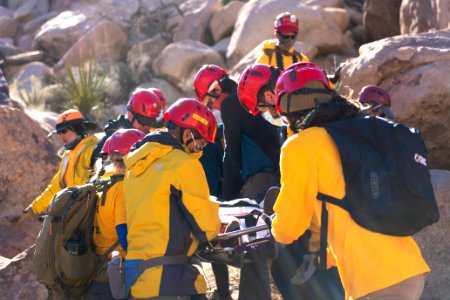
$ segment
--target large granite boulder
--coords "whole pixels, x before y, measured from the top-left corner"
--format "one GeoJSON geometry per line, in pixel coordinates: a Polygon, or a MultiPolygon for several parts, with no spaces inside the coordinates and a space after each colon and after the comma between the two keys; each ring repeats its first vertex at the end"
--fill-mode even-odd
{"type": "Polygon", "coordinates": [[[433,30],[445,29],[449,27],[450,21],[450,0],[433,0],[429,1],[417,0],[404,0],[401,2],[400,13],[400,29],[402,34],[416,34],[433,30]]]}
{"type": "Polygon", "coordinates": [[[379,85],[387,90],[392,96],[392,110],[397,116],[397,121],[420,129],[428,149],[429,163],[432,168],[450,169],[450,158],[448,154],[450,150],[450,120],[447,114],[450,109],[450,81],[446,79],[450,65],[450,29],[446,30],[412,36],[404,35],[385,39],[361,46],[360,48],[360,56],[346,62],[342,70],[342,77],[341,86],[347,89],[345,94],[355,99],[362,87],[369,84],[379,85]]]}
{"type": "Polygon", "coordinates": [[[23,111],[7,106],[0,106],[0,135],[2,139],[0,146],[0,189],[0,200],[2,207],[0,214],[0,237],[2,244],[0,255],[11,258],[33,244],[40,227],[40,223],[33,219],[21,219],[23,209],[37,196],[44,190],[56,172],[60,160],[52,144],[47,138],[45,131],[23,111]]]}
{"type": "Polygon", "coordinates": [[[448,299],[450,292],[450,260],[450,254],[448,250],[450,247],[449,235],[450,237],[450,171],[438,170],[431,170],[431,177],[436,198],[440,214],[440,218],[439,222],[424,229],[414,236],[420,247],[423,255],[430,267],[431,271],[427,277],[424,291],[421,297],[422,300],[433,300],[448,299]]]}
{"type": "Polygon", "coordinates": [[[153,63],[153,70],[156,75],[169,81],[184,91],[192,91],[192,86],[193,78],[198,69],[204,64],[215,64],[223,67],[225,65],[221,56],[210,47],[200,42],[191,40],[186,40],[172,43],[167,46],[156,59],[153,63]]]}

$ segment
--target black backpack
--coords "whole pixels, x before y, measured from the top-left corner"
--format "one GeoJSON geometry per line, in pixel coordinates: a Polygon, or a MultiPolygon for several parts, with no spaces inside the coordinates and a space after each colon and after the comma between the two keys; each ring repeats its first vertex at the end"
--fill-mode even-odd
{"type": "Polygon", "coordinates": [[[331,136],[339,149],[346,186],[346,193],[343,199],[337,199],[319,192],[316,198],[322,201],[321,250],[321,265],[326,266],[325,253],[327,238],[328,216],[325,203],[337,205],[348,211],[355,222],[361,226],[372,231],[393,236],[410,236],[439,220],[439,214],[427,163],[426,149],[418,129],[411,128],[376,117],[367,117],[363,118],[354,118],[325,124],[321,124],[331,136]]]}

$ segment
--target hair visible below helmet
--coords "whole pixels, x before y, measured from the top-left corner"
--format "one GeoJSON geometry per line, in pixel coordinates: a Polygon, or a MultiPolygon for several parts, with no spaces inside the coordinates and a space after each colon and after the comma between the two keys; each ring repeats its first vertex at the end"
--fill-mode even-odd
{"type": "Polygon", "coordinates": [[[157,96],[160,102],[161,109],[163,109],[165,108],[167,104],[167,100],[165,96],[161,90],[157,88],[149,88],[148,90],[153,93],[157,96]]]}
{"type": "Polygon", "coordinates": [[[119,129],[110,136],[106,141],[100,153],[101,154],[105,154],[110,155],[117,154],[121,156],[124,156],[129,153],[130,149],[134,144],[142,139],[145,135],[143,132],[137,129],[119,129]]]}
{"type": "Polygon", "coordinates": [[[214,81],[219,80],[226,76],[227,72],[222,68],[216,65],[203,65],[198,71],[195,76],[193,85],[194,91],[198,99],[198,100],[202,101],[206,95],[210,86],[214,81]]]}
{"type": "Polygon", "coordinates": [[[186,98],[181,98],[170,106],[164,115],[164,120],[173,122],[173,123],[182,128],[196,130],[206,141],[213,143],[214,141],[217,129],[217,122],[212,112],[202,103],[194,99],[186,98]]]}
{"type": "MultiPolygon", "coordinates": [[[[279,74],[279,72],[275,72],[274,68],[268,65],[262,64],[253,64],[255,65],[250,65],[243,71],[239,81],[238,90],[238,97],[241,104],[245,110],[249,112],[255,117],[259,112],[257,108],[258,100],[258,93],[261,89],[263,87],[271,83],[271,82],[276,83],[276,78],[279,74]]],[[[273,89],[275,87],[270,87],[273,89]]]]}
{"type": "Polygon", "coordinates": [[[384,105],[389,106],[391,106],[391,100],[390,96],[387,91],[386,91],[380,87],[375,85],[368,85],[363,87],[359,95],[359,99],[360,103],[365,104],[372,104],[372,103],[384,105]]]}
{"type": "Polygon", "coordinates": [[[130,112],[134,115],[136,114],[141,116],[145,118],[153,119],[157,118],[160,114],[161,109],[160,100],[158,96],[154,93],[148,89],[141,89],[139,88],[134,91],[131,96],[128,102],[127,107],[130,112]]]}
{"type": "Polygon", "coordinates": [[[276,84],[277,104],[277,111],[284,113],[290,113],[299,111],[312,109],[323,103],[327,103],[331,98],[332,91],[329,84],[327,77],[323,70],[315,64],[308,62],[299,62],[291,66],[282,73],[278,79],[276,84]]]}
{"type": "Polygon", "coordinates": [[[285,12],[280,14],[275,18],[274,25],[274,30],[283,33],[281,34],[290,33],[297,33],[298,31],[298,18],[294,15],[288,12],[285,12]]]}

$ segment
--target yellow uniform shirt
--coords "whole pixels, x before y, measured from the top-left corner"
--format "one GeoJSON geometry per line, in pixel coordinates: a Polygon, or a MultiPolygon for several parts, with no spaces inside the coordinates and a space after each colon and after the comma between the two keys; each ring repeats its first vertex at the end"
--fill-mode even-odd
{"type": "MultiPolygon", "coordinates": [[[[96,206],[96,211],[94,219],[94,231],[93,240],[97,254],[100,255],[104,254],[114,243],[118,241],[118,238],[116,230],[116,226],[122,224],[127,224],[124,195],[123,180],[119,180],[107,189],[104,205],[101,205],[102,199],[102,193],[99,194],[96,206]]],[[[119,251],[121,256],[125,256],[125,252],[120,245],[115,249],[119,251]]],[[[115,174],[110,173],[106,173],[102,179],[106,181],[108,177],[115,174]]]]}
{"type": "Polygon", "coordinates": [[[290,49],[288,54],[281,54],[283,66],[279,66],[277,62],[276,51],[276,45],[277,39],[267,40],[262,43],[261,51],[255,63],[265,64],[280,68],[285,69],[294,63],[294,56],[296,60],[295,62],[309,62],[309,58],[305,55],[297,51],[293,48],[290,49]]]}
{"type": "Polygon", "coordinates": [[[65,187],[71,187],[86,184],[91,173],[90,166],[92,154],[95,147],[99,139],[93,135],[89,135],[81,140],[79,144],[72,150],[66,150],[64,154],[58,170],[45,191],[32,202],[31,207],[35,214],[40,213],[46,209],[55,194],[65,187]]]}
{"type": "MultiPolygon", "coordinates": [[[[345,195],[345,185],[339,153],[336,145],[324,128],[313,127],[294,135],[286,141],[282,148],[280,164],[281,174],[281,190],[274,207],[276,216],[273,222],[272,233],[277,241],[286,244],[291,243],[304,233],[309,227],[316,228],[316,232],[320,229],[321,202],[316,199],[316,194],[320,192],[340,199],[345,195]]],[[[327,204],[329,215],[328,242],[329,248],[336,261],[337,267],[348,299],[358,298],[370,293],[387,287],[414,276],[431,271],[422,256],[418,246],[412,237],[399,237],[384,235],[367,230],[353,221],[348,212],[335,205],[327,204]]]]}

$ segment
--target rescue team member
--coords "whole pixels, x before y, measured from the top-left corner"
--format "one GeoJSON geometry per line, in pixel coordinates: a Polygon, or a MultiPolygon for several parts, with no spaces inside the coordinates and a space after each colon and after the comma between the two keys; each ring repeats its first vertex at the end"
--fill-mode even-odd
{"type": "MultiPolygon", "coordinates": [[[[159,257],[192,256],[200,243],[206,242],[218,235],[220,224],[218,213],[219,204],[209,199],[209,191],[204,171],[196,155],[210,142],[214,142],[217,125],[212,112],[203,104],[193,99],[180,99],[169,107],[164,116],[168,131],[157,130],[146,135],[124,159],[127,170],[124,183],[128,228],[128,250],[125,261],[144,260],[159,257]]],[[[149,268],[143,272],[131,289],[132,298],[185,299],[205,299],[206,287],[205,279],[191,263],[184,264],[170,264],[149,268]]]]}
{"type": "Polygon", "coordinates": [[[298,18],[294,15],[288,12],[284,12],[276,17],[274,23],[274,31],[275,39],[267,40],[263,42],[261,51],[255,63],[266,64],[283,69],[285,69],[289,66],[297,62],[308,62],[309,60],[307,56],[294,49],[294,45],[297,37],[299,27],[298,22],[298,18]]]}
{"type": "MultiPolygon", "coordinates": [[[[123,175],[125,172],[125,165],[123,161],[123,157],[128,154],[132,145],[139,141],[145,136],[142,131],[135,129],[119,129],[110,136],[106,141],[101,152],[108,157],[105,166],[106,170],[100,179],[104,181],[110,180],[112,183],[106,191],[106,194],[100,193],[97,201],[94,219],[94,228],[93,241],[97,255],[101,256],[108,250],[119,240],[120,244],[115,250],[118,250],[121,256],[125,256],[127,248],[127,227],[125,205],[123,181],[123,175]],[[120,180],[115,178],[122,176],[120,180]]],[[[110,288],[106,272],[103,269],[97,276],[95,280],[85,294],[85,299],[90,300],[113,299],[110,288]]]]}
{"type": "MultiPolygon", "coordinates": [[[[271,268],[272,277],[284,300],[305,299],[318,299],[322,298],[333,299],[344,299],[343,291],[336,268],[333,270],[325,272],[317,272],[305,283],[301,285],[295,285],[291,283],[291,278],[295,275],[297,270],[302,264],[304,255],[308,254],[309,233],[306,233],[289,245],[280,248],[278,257],[272,261],[271,268]]],[[[276,102],[275,87],[279,74],[278,70],[271,66],[262,64],[254,64],[247,67],[241,75],[238,87],[238,91],[239,99],[244,109],[254,116],[261,114],[266,120],[280,127],[285,125],[281,117],[276,109],[276,102]]],[[[266,212],[273,211],[273,204],[276,197],[271,198],[266,196],[264,200],[264,208],[266,212]]]]}
{"type": "Polygon", "coordinates": [[[57,120],[56,128],[51,134],[57,133],[63,142],[66,150],[62,158],[59,168],[57,172],[44,192],[31,203],[23,212],[26,213],[32,211],[35,215],[42,212],[47,208],[55,194],[64,188],[86,184],[91,174],[91,164],[92,154],[98,140],[94,135],[88,134],[88,130],[93,130],[98,126],[95,124],[86,120],[79,110],[69,109],[60,114],[57,120]]]}
{"type": "MultiPolygon", "coordinates": [[[[313,126],[319,123],[340,120],[354,117],[359,114],[359,108],[329,88],[328,81],[320,68],[310,63],[298,63],[295,67],[282,74],[277,82],[277,108],[288,120],[296,134],[287,140],[282,147],[280,160],[281,178],[281,190],[274,207],[276,215],[272,224],[272,233],[276,241],[285,244],[289,244],[297,239],[309,228],[315,228],[317,234],[320,229],[321,203],[315,198],[319,192],[341,199],[345,192],[345,185],[339,151],[331,137],[324,128],[313,126]]],[[[412,237],[399,237],[384,235],[367,230],[353,221],[348,212],[335,205],[328,205],[329,219],[328,244],[332,255],[335,259],[347,299],[419,299],[424,286],[424,274],[430,271],[422,256],[419,248],[412,237]]]]}
{"type": "Polygon", "coordinates": [[[161,122],[161,114],[163,109],[167,104],[165,97],[160,90],[154,89],[145,89],[139,88],[133,91],[127,104],[127,111],[125,115],[120,115],[117,119],[108,121],[104,128],[105,135],[101,139],[97,145],[94,152],[94,157],[98,158],[105,142],[117,129],[129,129],[134,128],[141,131],[145,134],[149,132],[151,128],[158,127],[158,122],[161,122]]]}
{"type": "Polygon", "coordinates": [[[367,106],[368,107],[362,111],[365,113],[373,116],[377,116],[390,119],[395,119],[395,115],[393,113],[390,109],[391,103],[391,98],[388,92],[380,87],[375,85],[368,85],[363,87],[359,95],[359,102],[367,106]]]}
{"type": "MultiPolygon", "coordinates": [[[[279,129],[265,121],[260,115],[253,117],[244,110],[239,101],[237,93],[237,83],[228,77],[227,72],[221,67],[214,65],[203,65],[197,73],[194,79],[194,90],[198,99],[210,107],[220,109],[220,113],[224,127],[224,137],[225,143],[223,167],[223,185],[222,196],[225,201],[245,197],[261,202],[267,189],[278,182],[278,166],[280,146],[279,129]]],[[[249,261],[241,269],[239,292],[239,299],[271,299],[269,273],[265,258],[259,257],[258,253],[254,253],[249,261]]],[[[219,266],[214,269],[218,287],[229,286],[223,282],[228,282],[228,272],[225,265],[217,274],[219,266]]],[[[219,290],[219,294],[223,293],[219,290]]]]}

